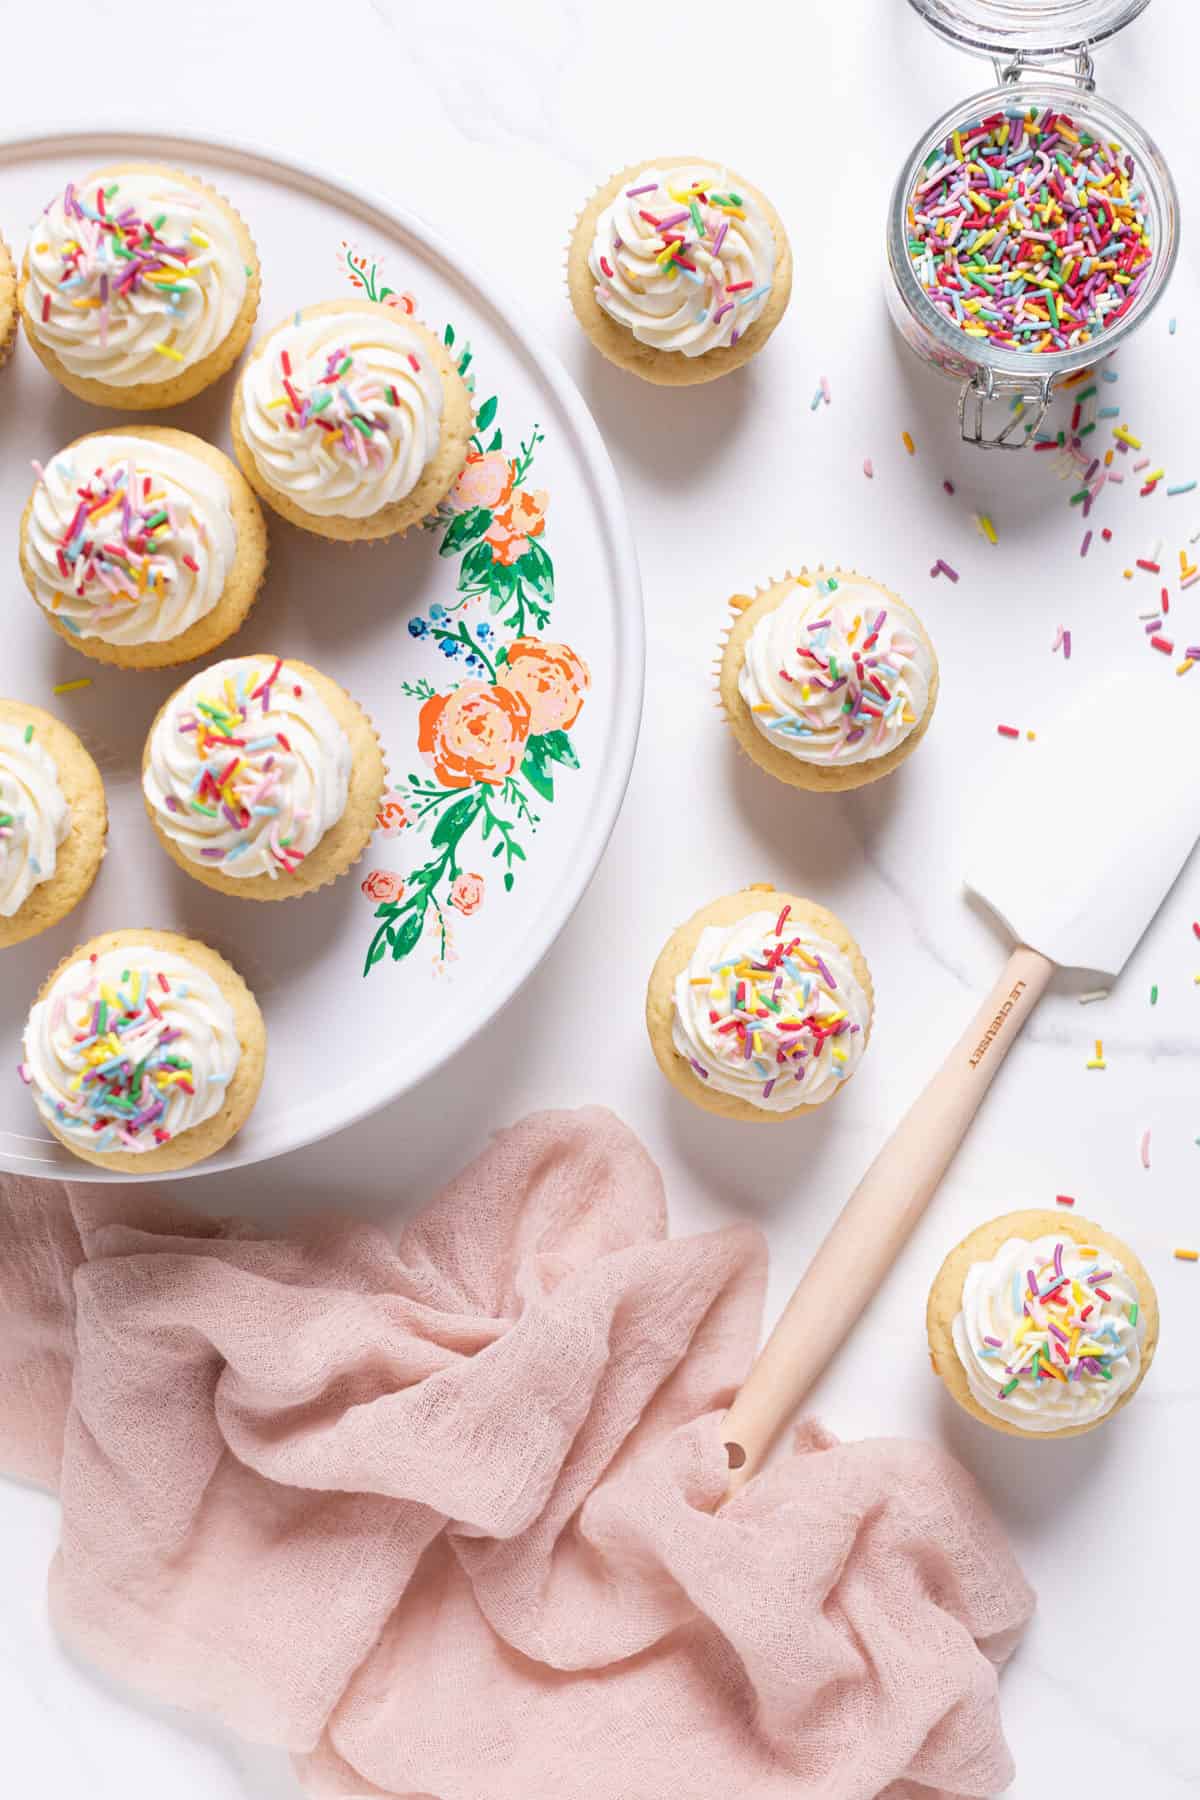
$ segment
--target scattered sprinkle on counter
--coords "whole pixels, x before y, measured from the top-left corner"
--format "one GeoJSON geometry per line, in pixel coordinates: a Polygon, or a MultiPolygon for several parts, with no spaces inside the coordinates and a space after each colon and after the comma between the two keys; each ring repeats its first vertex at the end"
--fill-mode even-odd
{"type": "Polygon", "coordinates": [[[55,685],[52,690],[54,695],[62,695],[88,688],[92,685],[92,678],[86,677],[67,681],[55,685]]]}
{"type": "Polygon", "coordinates": [[[915,455],[916,448],[913,440],[909,432],[906,429],[901,435],[904,446],[907,452],[910,456],[915,455]]]}
{"type": "Polygon", "coordinates": [[[1178,1260],[1195,1263],[1200,1260],[1200,1251],[1190,1248],[1176,1247],[1173,1253],[1174,1257],[1178,1260]]]}
{"type": "Polygon", "coordinates": [[[1147,1170],[1151,1167],[1150,1156],[1151,1132],[1148,1128],[1141,1137],[1139,1150],[1140,1160],[1143,1168],[1147,1170]]]}
{"type": "Polygon", "coordinates": [[[1098,1069],[1106,1069],[1107,1065],[1104,1055],[1102,1041],[1097,1038],[1094,1048],[1094,1057],[1087,1062],[1086,1066],[1089,1070],[1098,1069]]]}

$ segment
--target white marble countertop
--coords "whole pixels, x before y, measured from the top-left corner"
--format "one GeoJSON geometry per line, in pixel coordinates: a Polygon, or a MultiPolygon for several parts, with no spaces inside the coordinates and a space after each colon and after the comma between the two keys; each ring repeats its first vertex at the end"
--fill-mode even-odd
{"type": "MultiPolygon", "coordinates": [[[[960,895],[963,841],[981,787],[1000,759],[1038,752],[996,737],[999,719],[1030,729],[1098,670],[1144,661],[1148,712],[1129,749],[1154,781],[1153,683],[1175,679],[1166,660],[1149,656],[1135,614],[1148,592],[1119,573],[1161,535],[1167,560],[1200,528],[1200,500],[1108,492],[1092,521],[1115,534],[1081,563],[1079,514],[1041,456],[1002,460],[958,445],[953,388],[919,370],[888,328],[878,279],[882,223],[890,180],[920,130],[988,72],[935,42],[900,0],[775,9],[771,33],[711,0],[687,6],[545,0],[413,9],[398,0],[171,6],[131,23],[121,0],[60,0],[52,16],[24,7],[6,22],[5,131],[40,130],[52,119],[224,133],[325,164],[412,206],[515,289],[590,401],[622,476],[642,558],[648,631],[647,712],[628,799],[606,858],[573,921],[507,1017],[446,1076],[341,1138],[226,1181],[189,1181],[188,1202],[276,1219],[332,1202],[390,1220],[415,1206],[497,1126],[534,1107],[604,1101],[636,1127],[664,1168],[677,1231],[749,1217],[770,1237],[772,1319],[843,1199],[995,975],[1003,945],[960,895]],[[860,1074],[839,1103],[795,1128],[755,1134],[691,1110],[658,1076],[642,1028],[643,979],[669,929],[704,900],[757,879],[810,893],[843,914],[867,951],[879,989],[876,1037],[860,1074]],[[614,166],[667,149],[725,157],[769,192],[792,232],[798,278],[790,314],[749,371],[699,390],[655,391],[603,365],[574,327],[562,287],[562,247],[578,205],[614,166]],[[841,800],[791,794],[736,757],[713,709],[710,666],[727,594],[771,576],[786,557],[850,560],[913,598],[940,648],[944,692],[931,736],[898,777],[841,800]],[[98,62],[141,72],[80,82],[94,49],[98,62]],[[1073,628],[1072,662],[1050,654],[1058,624],[1073,628]],[[958,585],[928,577],[938,555],[962,571],[958,585]],[[996,520],[994,548],[971,524],[978,509],[996,520]],[[809,410],[822,374],[833,404],[809,410]]],[[[1190,1534],[1200,1456],[1200,1380],[1187,1326],[1200,1302],[1199,1268],[1171,1259],[1174,1244],[1200,1244],[1200,942],[1200,874],[1187,870],[1108,1001],[1081,1008],[1078,980],[1058,982],[1002,1073],[946,1184],[868,1317],[815,1396],[816,1411],[840,1435],[906,1432],[942,1440],[975,1472],[1011,1533],[1042,1605],[1003,1687],[1019,1800],[1062,1786],[1184,1800],[1200,1783],[1193,1652],[1197,1589],[1190,1534]],[[1162,1350],[1141,1397],[1112,1430],[1061,1445],[1021,1445],[954,1415],[929,1371],[922,1340],[925,1291],[945,1249],[976,1222],[1065,1193],[1136,1246],[1159,1284],[1162,1350]],[[1084,1069],[1096,1034],[1107,1046],[1104,1073],[1084,1069]],[[1153,1131],[1150,1170],[1138,1158],[1144,1130],[1153,1131]]],[[[299,1792],[282,1755],[238,1745],[203,1722],[149,1710],[76,1665],[53,1640],[44,1611],[44,1572],[56,1535],[53,1503],[0,1483],[0,1788],[93,1800],[280,1800],[299,1792]]],[[[1101,86],[1148,124],[1173,162],[1190,225],[1200,188],[1193,80],[1200,19],[1182,0],[1163,0],[1098,57],[1101,86]]],[[[1119,366],[1122,414],[1178,480],[1200,473],[1200,423],[1189,403],[1200,314],[1191,266],[1181,266],[1173,293],[1119,366]]],[[[1185,642],[1200,638],[1200,587],[1175,603],[1185,642]]]]}

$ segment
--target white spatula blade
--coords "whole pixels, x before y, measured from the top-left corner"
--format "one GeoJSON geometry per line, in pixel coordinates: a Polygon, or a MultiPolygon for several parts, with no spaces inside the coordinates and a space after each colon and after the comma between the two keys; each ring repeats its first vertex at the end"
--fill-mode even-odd
{"type": "Polygon", "coordinates": [[[1156,681],[1130,672],[1097,683],[1084,699],[1040,729],[1036,742],[1012,742],[1011,773],[981,807],[979,836],[968,862],[966,885],[998,915],[1016,939],[1061,965],[1117,975],[1144,933],[1200,836],[1200,688],[1187,693],[1187,682],[1165,667],[1156,681]]]}

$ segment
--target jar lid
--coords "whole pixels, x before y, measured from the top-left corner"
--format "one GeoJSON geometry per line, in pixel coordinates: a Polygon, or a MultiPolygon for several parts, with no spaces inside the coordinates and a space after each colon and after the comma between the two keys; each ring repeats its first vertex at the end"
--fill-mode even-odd
{"type": "Polygon", "coordinates": [[[908,0],[911,5],[939,35],[970,51],[995,57],[1020,53],[1048,56],[1072,54],[1117,32],[1142,12],[1150,0],[908,0]]]}

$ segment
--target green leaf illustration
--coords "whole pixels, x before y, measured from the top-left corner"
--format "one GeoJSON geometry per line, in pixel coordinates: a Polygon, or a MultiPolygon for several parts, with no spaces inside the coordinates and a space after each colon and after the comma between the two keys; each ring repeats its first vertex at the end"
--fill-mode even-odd
{"type": "Polygon", "coordinates": [[[458,587],[461,592],[490,585],[490,575],[493,568],[492,550],[488,543],[481,541],[473,545],[463,556],[459,574],[458,587]]]}
{"type": "Polygon", "coordinates": [[[446,530],[438,552],[444,557],[458,554],[478,543],[490,526],[492,515],[490,510],[483,507],[474,507],[453,517],[446,530]]]}
{"type": "Polygon", "coordinates": [[[547,759],[574,769],[580,768],[578,756],[565,730],[555,729],[529,740],[529,744],[538,743],[547,759]]]}
{"type": "Polygon", "coordinates": [[[471,790],[453,803],[441,816],[431,835],[431,844],[436,847],[451,847],[455,845],[474,820],[483,804],[483,795],[477,790],[471,790]]]}
{"type": "Polygon", "coordinates": [[[492,436],[487,448],[489,452],[499,450],[503,444],[503,434],[501,429],[497,427],[492,436]]]}
{"type": "Polygon", "coordinates": [[[495,395],[485,400],[479,408],[476,417],[476,431],[481,433],[489,427],[494,419],[498,408],[498,399],[495,395]]]}
{"type": "Polygon", "coordinates": [[[453,346],[455,339],[455,333],[451,324],[447,323],[444,332],[444,342],[447,347],[453,346]]]}
{"type": "Polygon", "coordinates": [[[425,906],[424,901],[418,909],[412,910],[404,917],[398,927],[390,933],[392,960],[400,961],[412,952],[420,938],[424,924],[425,906]]]}
{"type": "Polygon", "coordinates": [[[548,802],[554,801],[554,779],[549,765],[550,761],[546,748],[546,736],[532,736],[527,740],[526,753],[521,765],[521,774],[538,795],[548,802]]]}
{"type": "Polygon", "coordinates": [[[513,600],[519,588],[520,580],[516,565],[497,564],[492,565],[488,573],[487,582],[491,592],[490,609],[493,613],[499,612],[513,600]]]}
{"type": "Polygon", "coordinates": [[[516,565],[522,578],[548,608],[554,601],[554,577],[552,560],[539,540],[530,540],[528,549],[518,560],[516,565]]]}

